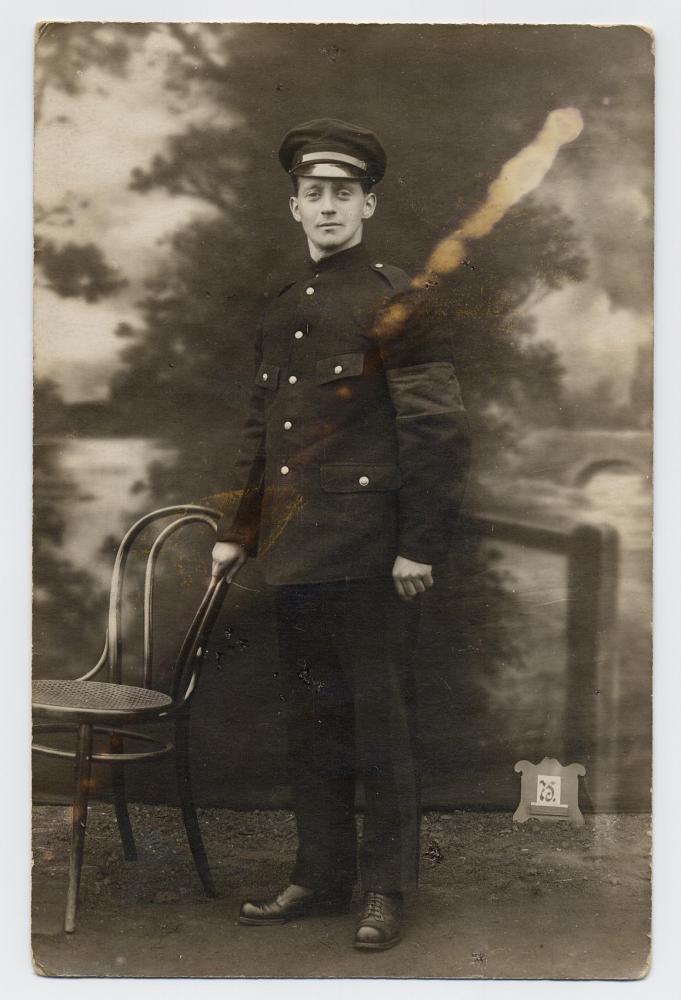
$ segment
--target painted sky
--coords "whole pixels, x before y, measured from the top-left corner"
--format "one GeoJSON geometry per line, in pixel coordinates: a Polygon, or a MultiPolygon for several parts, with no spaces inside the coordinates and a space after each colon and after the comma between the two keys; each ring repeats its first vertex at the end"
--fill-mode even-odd
{"type": "Polygon", "coordinates": [[[50,87],[46,90],[41,117],[36,129],[35,158],[35,201],[49,206],[64,200],[74,205],[74,224],[66,228],[44,227],[41,231],[56,241],[95,242],[102,248],[109,264],[117,268],[130,283],[121,293],[94,304],[60,297],[48,289],[37,287],[35,302],[35,374],[57,380],[67,401],[105,397],[107,377],[115,364],[122,342],[113,334],[119,322],[135,320],[135,306],[144,282],[165,255],[164,243],[171,233],[194,216],[211,211],[202,201],[155,191],[142,195],[129,190],[131,169],[147,163],[169,134],[183,129],[188,122],[204,122],[207,112],[200,105],[178,108],[162,83],[161,66],[164,56],[176,46],[161,29],[150,34],[141,52],[134,55],[124,78],[114,78],[93,66],[82,75],[83,94],[72,97],[50,87]]]}
{"type": "MultiPolygon", "coordinates": [[[[108,378],[122,344],[113,333],[119,321],[133,321],[143,282],[164,257],[166,237],[195,215],[211,211],[203,202],[158,191],[142,195],[128,189],[131,168],[147,164],[169,134],[182,130],[190,122],[215,121],[215,110],[199,100],[179,103],[162,85],[162,63],[175,44],[161,25],[151,33],[120,79],[92,67],[83,73],[83,93],[72,97],[48,87],[36,133],[35,183],[36,201],[48,207],[65,200],[73,207],[73,224],[67,228],[48,226],[41,230],[55,241],[96,242],[130,283],[122,292],[95,305],[60,297],[38,286],[35,305],[35,374],[54,377],[68,401],[105,397],[108,378]]],[[[568,385],[586,387],[605,375],[613,377],[620,397],[625,398],[639,345],[649,343],[652,331],[650,246],[652,226],[651,181],[647,152],[634,143],[619,149],[616,161],[609,140],[615,115],[620,129],[627,109],[613,108],[604,94],[600,111],[588,117],[585,133],[590,153],[581,159],[559,157],[535,197],[557,204],[574,220],[589,258],[588,280],[526,304],[526,310],[536,318],[539,335],[557,345],[567,368],[568,385]]],[[[221,123],[230,122],[227,111],[221,113],[221,123]]]]}
{"type": "Polygon", "coordinates": [[[536,318],[539,335],[554,342],[560,350],[572,387],[588,386],[605,376],[612,376],[617,396],[626,397],[639,345],[650,345],[652,336],[652,237],[653,225],[652,178],[648,161],[648,152],[632,143],[618,160],[614,160],[608,136],[612,112],[606,95],[600,113],[590,116],[589,157],[582,161],[578,172],[558,160],[538,193],[541,199],[558,204],[575,223],[588,258],[588,280],[551,294],[538,303],[528,303],[528,311],[536,318]]]}

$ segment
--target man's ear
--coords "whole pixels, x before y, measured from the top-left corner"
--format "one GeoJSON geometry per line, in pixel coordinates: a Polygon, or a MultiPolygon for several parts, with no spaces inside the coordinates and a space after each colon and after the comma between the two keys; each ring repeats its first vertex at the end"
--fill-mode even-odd
{"type": "Polygon", "coordinates": [[[376,195],[373,191],[366,194],[364,205],[362,211],[362,218],[367,219],[374,215],[377,203],[376,195]]]}
{"type": "Polygon", "coordinates": [[[300,212],[298,198],[295,196],[291,196],[289,201],[289,205],[291,213],[293,217],[297,222],[301,222],[302,218],[300,212]]]}

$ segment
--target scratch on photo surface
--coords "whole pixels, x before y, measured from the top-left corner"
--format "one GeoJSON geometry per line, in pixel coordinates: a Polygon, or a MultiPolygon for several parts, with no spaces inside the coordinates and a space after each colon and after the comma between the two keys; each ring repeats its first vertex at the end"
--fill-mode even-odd
{"type": "Polygon", "coordinates": [[[303,504],[303,496],[299,495],[288,505],[283,514],[276,529],[270,536],[267,544],[260,550],[260,554],[266,553],[279,538],[288,524],[295,515],[302,510],[303,504]]]}

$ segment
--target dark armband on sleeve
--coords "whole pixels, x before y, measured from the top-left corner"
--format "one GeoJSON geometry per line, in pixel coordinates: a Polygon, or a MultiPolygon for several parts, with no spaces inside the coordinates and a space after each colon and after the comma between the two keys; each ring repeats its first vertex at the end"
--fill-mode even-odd
{"type": "Polygon", "coordinates": [[[470,457],[470,440],[469,425],[451,357],[451,348],[448,336],[432,334],[424,339],[411,337],[392,342],[385,358],[384,369],[395,412],[402,483],[399,494],[399,535],[398,554],[419,562],[432,563],[444,558],[449,548],[458,512],[463,499],[470,457]]]}

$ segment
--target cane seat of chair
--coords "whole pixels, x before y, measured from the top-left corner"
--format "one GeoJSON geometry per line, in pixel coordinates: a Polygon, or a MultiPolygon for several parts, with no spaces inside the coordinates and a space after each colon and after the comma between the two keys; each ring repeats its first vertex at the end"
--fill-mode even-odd
{"type": "Polygon", "coordinates": [[[187,505],[163,508],[143,516],[127,531],[118,549],[112,577],[107,633],[102,654],[94,667],[78,679],[36,679],[33,683],[33,709],[36,734],[69,732],[77,734],[77,747],[72,750],[34,742],[33,751],[49,756],[70,759],[75,761],[75,781],[72,844],[64,930],[74,931],[86,825],[90,769],[93,761],[110,764],[116,816],[126,859],[136,861],[137,854],[125,797],[124,766],[163,757],[174,749],[179,798],[189,844],[198,873],[207,895],[216,895],[200,831],[192,791],[189,755],[189,709],[206,653],[206,646],[227,588],[225,580],[212,577],[186,634],[174,663],[170,694],[158,690],[153,687],[153,613],[155,572],[161,548],[169,537],[188,524],[203,523],[216,530],[221,512],[203,506],[187,505]],[[140,662],[140,685],[122,683],[123,619],[123,579],[128,556],[135,540],[148,527],[173,517],[172,521],[160,529],[147,554],[144,595],[144,650],[140,662]],[[175,741],[164,743],[144,732],[119,728],[120,723],[132,724],[172,718],[175,724],[175,741]],[[93,732],[109,736],[109,750],[93,753],[93,732]],[[143,749],[126,752],[126,741],[141,741],[143,749]],[[108,681],[92,679],[107,667],[108,681]]]}
{"type": "Polygon", "coordinates": [[[140,721],[152,717],[157,717],[172,706],[172,699],[165,693],[151,689],[128,685],[94,681],[66,680],[50,680],[42,679],[33,681],[33,711],[37,717],[50,718],[62,721],[140,721]]]}

